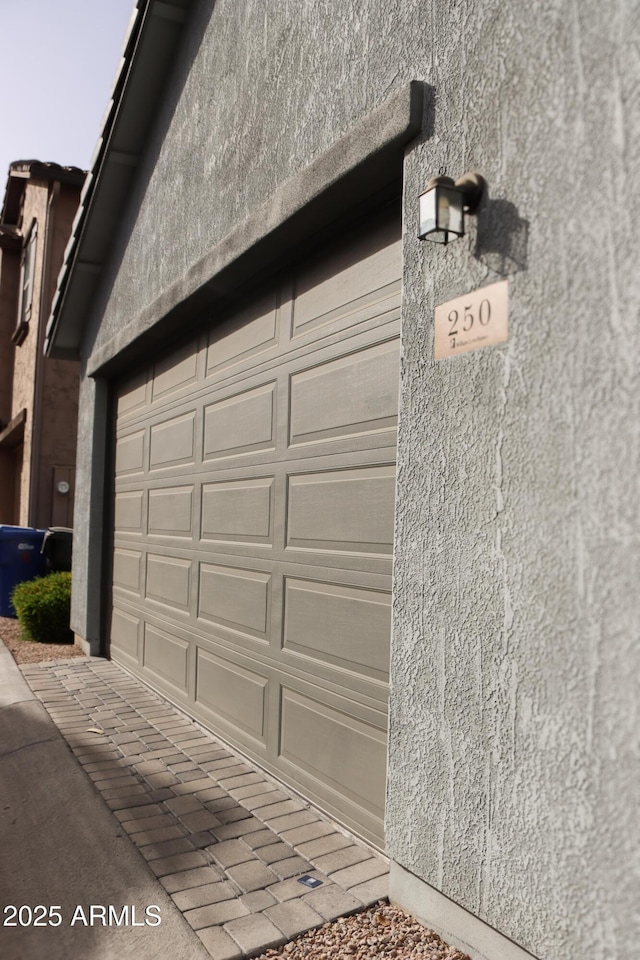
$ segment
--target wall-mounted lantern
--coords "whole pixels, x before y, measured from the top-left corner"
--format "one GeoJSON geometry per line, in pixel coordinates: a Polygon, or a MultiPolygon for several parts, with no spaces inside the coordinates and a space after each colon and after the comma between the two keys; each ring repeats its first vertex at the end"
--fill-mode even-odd
{"type": "Polygon", "coordinates": [[[419,239],[441,243],[445,245],[456,238],[464,236],[464,219],[465,213],[472,215],[476,213],[486,187],[486,181],[479,173],[468,173],[456,181],[447,176],[439,175],[431,178],[425,191],[419,198],[419,239]]]}

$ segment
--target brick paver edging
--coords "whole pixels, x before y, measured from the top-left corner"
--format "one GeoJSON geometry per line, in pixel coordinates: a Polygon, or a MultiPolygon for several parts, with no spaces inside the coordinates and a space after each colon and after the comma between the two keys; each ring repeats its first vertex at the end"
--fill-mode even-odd
{"type": "Polygon", "coordinates": [[[36,696],[40,699],[94,785],[214,960],[233,960],[256,955],[318,925],[364,908],[387,896],[388,864],[381,856],[343,832],[314,809],[235,754],[166,701],[110,661],[94,658],[22,666],[22,672],[36,696]],[[321,882],[314,889],[299,882],[304,875],[321,882]]]}

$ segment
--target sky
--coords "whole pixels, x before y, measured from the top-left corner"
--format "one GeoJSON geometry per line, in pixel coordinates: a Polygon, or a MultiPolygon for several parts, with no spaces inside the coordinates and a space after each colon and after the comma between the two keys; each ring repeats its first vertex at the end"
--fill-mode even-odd
{"type": "Polygon", "coordinates": [[[17,160],[35,159],[88,168],[98,138],[113,82],[119,66],[124,38],[136,0],[0,0],[0,37],[2,41],[0,104],[0,205],[5,189],[9,164],[17,160]]]}

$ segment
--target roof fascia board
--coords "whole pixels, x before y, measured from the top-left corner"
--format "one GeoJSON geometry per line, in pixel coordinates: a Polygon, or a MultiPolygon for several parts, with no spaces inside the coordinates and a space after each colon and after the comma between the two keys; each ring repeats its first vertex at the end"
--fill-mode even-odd
{"type": "Polygon", "coordinates": [[[147,65],[143,77],[137,67],[142,53],[153,52],[154,31],[148,27],[154,18],[175,24],[172,53],[177,45],[192,0],[180,0],[175,4],[160,0],[138,0],[137,10],[132,17],[124,46],[121,65],[113,87],[110,103],[105,114],[102,130],[95,150],[90,173],[87,178],[59,277],[46,332],[45,351],[49,356],[78,359],[84,325],[92,294],[99,279],[98,273],[90,294],[85,295],[82,302],[69,309],[67,299],[67,289],[72,282],[77,263],[83,261],[83,248],[105,233],[99,222],[107,214],[111,222],[118,222],[118,215],[128,192],[115,203],[108,190],[101,189],[111,163],[121,165],[129,169],[129,185],[136,171],[139,157],[160,101],[156,90],[166,79],[167,58],[145,57],[147,65]],[[137,103],[136,116],[140,150],[123,149],[117,134],[123,122],[132,119],[128,114],[130,103],[137,103]],[[142,87],[148,91],[147,102],[139,103],[138,90],[142,87]],[[59,346],[62,332],[67,332],[67,342],[59,346]],[[149,64],[154,72],[150,79],[149,64]]]}

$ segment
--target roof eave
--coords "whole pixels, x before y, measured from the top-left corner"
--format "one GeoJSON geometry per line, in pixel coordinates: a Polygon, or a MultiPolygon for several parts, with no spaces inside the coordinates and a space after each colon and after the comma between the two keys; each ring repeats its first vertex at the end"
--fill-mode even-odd
{"type": "Polygon", "coordinates": [[[59,277],[46,332],[45,353],[54,358],[79,359],[90,307],[120,221],[121,214],[151,126],[162,99],[160,95],[192,0],[138,0],[126,35],[121,62],[72,231],[59,277]]]}

